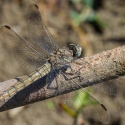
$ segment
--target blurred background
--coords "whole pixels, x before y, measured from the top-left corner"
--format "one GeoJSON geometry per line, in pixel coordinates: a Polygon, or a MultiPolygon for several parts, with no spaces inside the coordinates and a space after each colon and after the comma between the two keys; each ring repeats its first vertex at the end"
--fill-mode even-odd
{"type": "MultiPolygon", "coordinates": [[[[48,27],[51,33],[60,47],[66,46],[70,43],[75,43],[83,47],[82,57],[87,56],[120,46],[125,44],[125,0],[4,0],[0,0],[0,26],[4,25],[8,25],[27,40],[28,40],[28,36],[26,23],[26,15],[27,9],[30,4],[36,3],[39,7],[42,12],[45,23],[48,27]]],[[[50,100],[46,100],[48,101],[39,102],[19,108],[14,109],[4,112],[0,112],[0,125],[62,125],[104,125],[106,124],[95,120],[90,119],[80,115],[77,118],[77,123],[74,122],[76,119],[67,112],[59,103],[55,103],[50,100]]],[[[117,93],[118,96],[111,96],[99,92],[95,92],[94,96],[104,104],[107,108],[109,112],[110,116],[110,122],[106,125],[124,125],[125,121],[125,98],[123,94],[124,92],[124,87],[123,90],[119,90],[117,93]],[[123,91],[120,93],[118,92],[123,91]]],[[[24,74],[24,71],[21,69],[16,60],[10,52],[2,42],[0,42],[0,82],[13,78],[25,75],[24,74]]],[[[119,84],[119,81],[124,84],[124,80],[117,80],[109,82],[119,84]]]]}

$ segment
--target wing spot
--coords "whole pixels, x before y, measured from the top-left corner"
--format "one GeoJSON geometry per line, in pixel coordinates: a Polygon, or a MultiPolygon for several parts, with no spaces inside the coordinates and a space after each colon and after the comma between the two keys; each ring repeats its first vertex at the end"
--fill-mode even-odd
{"type": "Polygon", "coordinates": [[[106,107],[102,104],[101,103],[102,108],[106,111],[107,111],[106,107]]]}
{"type": "Polygon", "coordinates": [[[12,29],[8,26],[7,25],[3,26],[8,29],[12,29]]]}
{"type": "Polygon", "coordinates": [[[40,8],[35,4],[35,6],[38,10],[40,8]]]}

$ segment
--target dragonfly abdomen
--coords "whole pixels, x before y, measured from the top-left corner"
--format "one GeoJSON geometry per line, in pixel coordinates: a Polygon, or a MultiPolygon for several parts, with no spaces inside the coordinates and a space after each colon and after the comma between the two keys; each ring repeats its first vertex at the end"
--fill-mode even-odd
{"type": "Polygon", "coordinates": [[[15,84],[5,91],[4,90],[3,94],[0,95],[0,102],[4,102],[8,100],[15,95],[15,94],[31,84],[37,80],[41,78],[49,73],[51,69],[51,65],[48,63],[47,63],[43,65],[35,71],[27,76],[26,76],[19,81],[15,84]]]}

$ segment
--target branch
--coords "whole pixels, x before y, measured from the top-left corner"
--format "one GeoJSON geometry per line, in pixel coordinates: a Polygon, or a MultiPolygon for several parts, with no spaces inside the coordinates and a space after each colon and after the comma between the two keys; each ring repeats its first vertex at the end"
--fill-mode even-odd
{"type": "MultiPolygon", "coordinates": [[[[81,58],[71,63],[71,67],[74,72],[80,71],[79,72],[82,77],[82,82],[79,82],[79,78],[75,78],[76,82],[80,84],[72,84],[71,82],[72,80],[67,81],[67,83],[59,74],[58,81],[58,88],[61,88],[58,90],[51,87],[57,86],[56,78],[47,82],[46,79],[47,75],[36,81],[31,84],[19,92],[8,100],[7,99],[4,103],[0,103],[0,111],[4,111],[7,110],[21,106],[29,104],[51,98],[60,94],[68,93],[72,91],[74,91],[81,88],[81,85],[84,89],[84,87],[91,86],[94,84],[100,83],[105,81],[120,77],[121,76],[125,75],[125,46],[123,46],[111,50],[105,51],[89,57],[81,58]],[[48,86],[49,83],[50,88],[46,87],[48,86]],[[73,89],[69,89],[71,88],[71,85],[73,89]]],[[[17,79],[13,79],[11,80],[10,80],[0,83],[1,89],[0,87],[0,92],[6,91],[8,88],[18,82],[18,80],[17,79]]],[[[66,73],[70,73],[70,69],[67,69],[66,73]]]]}

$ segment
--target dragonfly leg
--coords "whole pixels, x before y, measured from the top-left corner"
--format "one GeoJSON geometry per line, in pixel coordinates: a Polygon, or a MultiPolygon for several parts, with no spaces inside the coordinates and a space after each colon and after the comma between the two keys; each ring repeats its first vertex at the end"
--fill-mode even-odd
{"type": "Polygon", "coordinates": [[[56,90],[58,87],[58,83],[57,82],[58,76],[59,74],[57,70],[53,69],[48,75],[47,78],[47,89],[49,89],[56,90]]]}
{"type": "Polygon", "coordinates": [[[57,87],[55,88],[51,87],[51,84],[49,84],[47,85],[47,89],[54,90],[55,90],[54,96],[58,95],[59,91],[58,89],[58,85],[57,80],[56,81],[56,85],[57,87]]]}
{"type": "Polygon", "coordinates": [[[81,67],[78,71],[74,71],[70,65],[66,68],[68,68],[72,69],[71,70],[71,72],[66,72],[66,69],[64,66],[62,69],[65,80],[68,80],[66,81],[71,80],[77,78],[79,78],[80,83],[83,79],[81,76],[80,71],[82,69],[81,67]],[[66,75],[70,76],[74,76],[73,77],[67,78],[66,75]]]}
{"type": "MultiPolygon", "coordinates": [[[[83,79],[84,78],[80,76],[82,75],[76,75],[72,77],[68,78],[67,79],[67,75],[66,77],[67,73],[65,75],[65,72],[63,75],[66,81],[68,81],[74,79],[79,78],[79,80],[81,83],[83,79]]],[[[69,74],[68,73],[68,75],[69,75],[69,74]]]]}

